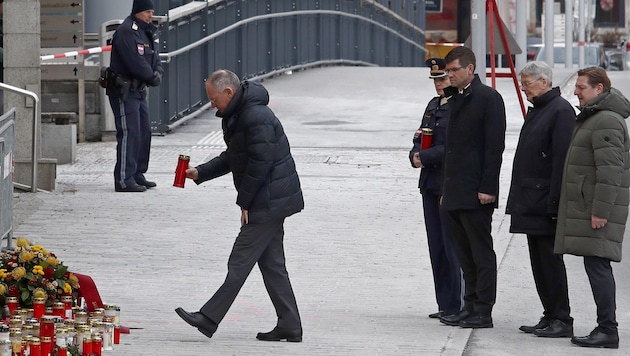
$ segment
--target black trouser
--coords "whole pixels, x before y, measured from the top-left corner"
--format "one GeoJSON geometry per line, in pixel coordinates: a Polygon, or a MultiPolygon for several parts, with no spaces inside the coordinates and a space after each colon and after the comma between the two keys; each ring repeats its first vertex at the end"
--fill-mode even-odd
{"type": "Polygon", "coordinates": [[[452,238],[464,276],[465,284],[464,309],[486,315],[491,315],[492,309],[496,299],[497,268],[496,255],[493,249],[493,242],[491,234],[491,225],[494,208],[491,204],[478,209],[456,210],[445,211],[447,230],[452,238]]]}
{"type": "Polygon", "coordinates": [[[149,109],[146,97],[138,93],[131,93],[125,102],[121,98],[109,97],[110,104],[115,118],[117,145],[117,158],[114,173],[115,185],[122,188],[133,186],[144,181],[144,174],[148,170],[151,142],[151,133],[149,109]]]}
{"type": "Polygon", "coordinates": [[[440,196],[429,192],[422,193],[423,208],[428,241],[429,253],[431,262],[436,298],[439,310],[444,311],[446,315],[458,313],[462,306],[462,275],[454,246],[452,241],[445,230],[443,220],[443,216],[439,202],[440,196]]]}
{"type": "Polygon", "coordinates": [[[584,263],[585,269],[588,276],[595,303],[597,307],[597,321],[600,331],[607,334],[616,334],[618,324],[616,321],[616,286],[611,265],[609,259],[592,256],[584,256],[584,263]]]}
{"type": "Polygon", "coordinates": [[[538,294],[544,309],[543,316],[547,319],[551,320],[558,319],[568,324],[573,325],[573,319],[570,315],[570,311],[566,270],[562,255],[553,253],[555,237],[554,235],[532,235],[528,234],[527,237],[531,264],[533,276],[538,294]]]}
{"type": "Polygon", "coordinates": [[[201,309],[201,313],[219,325],[224,318],[250,273],[254,265],[258,263],[266,289],[275,308],[278,319],[276,326],[286,328],[301,329],[301,322],[295,298],[285,265],[285,258],[283,244],[284,231],[283,226],[284,218],[260,224],[251,224],[243,225],[236,239],[231,253],[228,260],[228,272],[225,281],[212,297],[201,309]]]}

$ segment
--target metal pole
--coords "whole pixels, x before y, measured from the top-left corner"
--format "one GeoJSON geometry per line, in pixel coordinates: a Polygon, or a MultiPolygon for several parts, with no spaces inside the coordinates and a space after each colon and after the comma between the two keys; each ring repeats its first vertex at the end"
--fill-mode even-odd
{"type": "Polygon", "coordinates": [[[554,67],[554,1],[544,1],[544,34],[545,56],[545,60],[549,66],[554,67]]]}
{"type": "Polygon", "coordinates": [[[565,0],[565,61],[565,68],[572,68],[573,66],[573,18],[573,6],[574,0],[565,0]]]}
{"type": "Polygon", "coordinates": [[[579,0],[579,5],[578,12],[579,10],[578,21],[578,28],[579,26],[578,35],[578,67],[583,69],[585,62],[585,53],[584,49],[585,39],[585,10],[586,0],[579,0]]]}
{"type": "Polygon", "coordinates": [[[527,61],[527,27],[526,23],[527,15],[527,1],[516,1],[516,39],[519,44],[523,50],[522,53],[516,55],[516,71],[519,72],[523,68],[527,61]]]}
{"type": "Polygon", "coordinates": [[[471,15],[471,48],[476,57],[476,72],[479,76],[480,81],[485,84],[486,72],[486,34],[488,30],[486,28],[486,0],[472,0],[471,15]]]}

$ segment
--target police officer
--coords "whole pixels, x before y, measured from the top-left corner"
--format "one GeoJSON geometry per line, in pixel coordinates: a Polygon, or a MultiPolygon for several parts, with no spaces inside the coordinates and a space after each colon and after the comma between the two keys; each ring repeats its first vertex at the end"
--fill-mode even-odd
{"type": "Polygon", "coordinates": [[[462,305],[462,281],[460,267],[453,244],[445,229],[442,212],[440,207],[441,185],[441,165],[444,153],[444,146],[446,139],[446,132],[450,111],[450,97],[445,96],[443,89],[451,85],[449,79],[444,69],[446,64],[443,58],[431,58],[426,61],[426,65],[430,68],[429,78],[432,79],[438,96],[431,99],[426,108],[420,126],[413,137],[413,147],[409,153],[410,162],[414,168],[421,168],[420,178],[418,186],[422,195],[423,208],[429,251],[433,274],[435,292],[438,308],[437,312],[429,314],[429,318],[439,318],[443,316],[459,313],[462,305]]]}
{"type": "Polygon", "coordinates": [[[152,25],[154,6],[151,0],[134,0],[131,15],[127,17],[114,33],[112,45],[110,69],[113,76],[107,88],[107,93],[115,119],[117,144],[117,160],[114,171],[115,191],[120,192],[143,192],[150,188],[155,187],[156,183],[146,179],[144,175],[148,168],[151,140],[151,133],[148,103],[146,99],[147,93],[146,86],[158,86],[161,82],[163,70],[159,58],[157,47],[157,34],[156,27],[152,25]]]}

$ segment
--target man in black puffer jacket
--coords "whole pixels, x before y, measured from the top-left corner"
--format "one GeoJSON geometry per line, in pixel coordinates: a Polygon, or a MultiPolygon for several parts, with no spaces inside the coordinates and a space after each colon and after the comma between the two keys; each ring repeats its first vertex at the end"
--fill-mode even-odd
{"type": "Polygon", "coordinates": [[[269,97],[267,90],[261,84],[245,81],[241,83],[237,75],[227,70],[219,70],[210,75],[206,83],[206,90],[212,106],[217,108],[217,116],[222,118],[222,127],[227,149],[212,160],[186,171],[187,178],[193,179],[198,184],[231,172],[237,192],[237,204],[241,209],[241,228],[228,261],[228,272],[225,282],[199,312],[189,313],[181,308],[175,309],[178,315],[205,335],[211,337],[226,314],[253,267],[257,262],[278,318],[276,327],[268,333],[257,333],[258,340],[273,341],[284,340],[298,342],[302,340],[301,322],[295,298],[285,265],[283,242],[284,231],[283,224],[285,218],[302,210],[304,205],[299,179],[288,141],[280,121],[268,107],[269,97]]]}

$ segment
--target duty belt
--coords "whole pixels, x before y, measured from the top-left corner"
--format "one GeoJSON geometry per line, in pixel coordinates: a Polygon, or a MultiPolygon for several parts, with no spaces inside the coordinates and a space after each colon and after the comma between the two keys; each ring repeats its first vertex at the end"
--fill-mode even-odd
{"type": "Polygon", "coordinates": [[[146,84],[145,82],[134,78],[131,82],[131,86],[130,89],[134,91],[144,91],[146,88],[146,84]]]}

